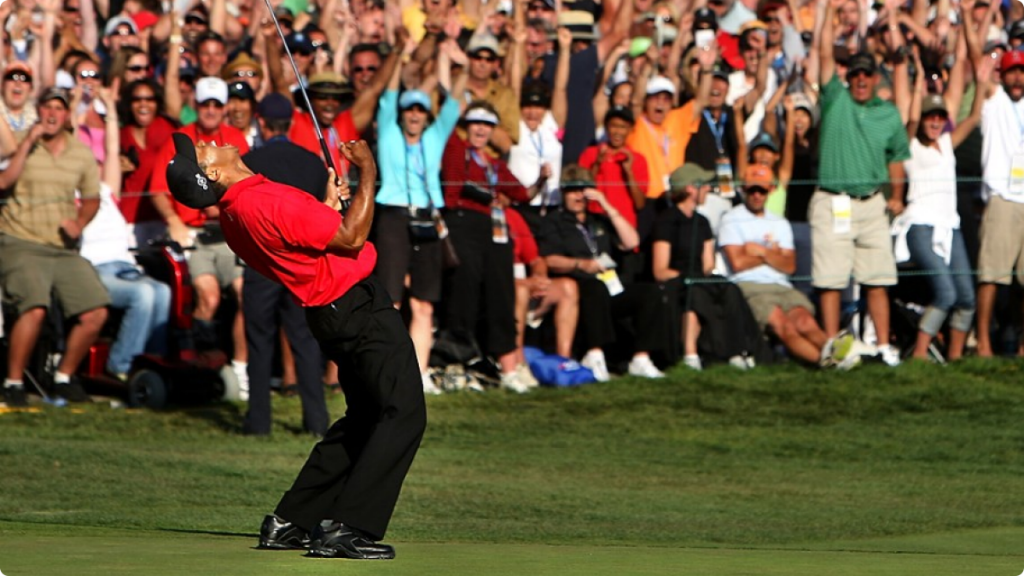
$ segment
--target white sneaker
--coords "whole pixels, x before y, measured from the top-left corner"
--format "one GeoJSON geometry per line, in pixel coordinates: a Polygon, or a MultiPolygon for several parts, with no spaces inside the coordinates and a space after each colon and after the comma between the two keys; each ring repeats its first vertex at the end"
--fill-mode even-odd
{"type": "Polygon", "coordinates": [[[698,371],[702,371],[702,363],[700,357],[697,355],[686,355],[683,359],[684,365],[694,370],[698,371]]]}
{"type": "Polygon", "coordinates": [[[878,346],[877,351],[880,358],[885,364],[891,367],[899,366],[901,363],[900,353],[898,349],[891,345],[887,344],[886,345],[878,346]]]}
{"type": "Polygon", "coordinates": [[[580,362],[581,366],[588,368],[592,371],[597,381],[602,382],[606,382],[610,380],[610,374],[608,370],[603,352],[599,350],[593,350],[587,353],[580,362]]]}
{"type": "Polygon", "coordinates": [[[648,378],[662,378],[666,376],[654,365],[649,356],[634,356],[630,362],[628,368],[628,374],[648,378]]]}
{"type": "Polygon", "coordinates": [[[245,402],[248,402],[250,391],[249,377],[247,371],[247,363],[234,360],[231,363],[232,370],[236,377],[238,384],[238,400],[245,402]]]}
{"type": "Polygon", "coordinates": [[[740,370],[747,370],[752,366],[748,364],[746,357],[741,355],[735,355],[730,357],[728,361],[729,365],[740,370]]]}
{"type": "Polygon", "coordinates": [[[443,392],[435,383],[429,371],[421,373],[423,392],[426,395],[441,395],[443,392]]]}
{"type": "Polygon", "coordinates": [[[530,389],[539,387],[540,384],[533,374],[528,365],[523,363],[517,365],[516,369],[520,380],[530,389]]]}
{"type": "Polygon", "coordinates": [[[500,384],[502,388],[506,389],[519,394],[524,394],[529,392],[529,388],[520,378],[518,372],[512,372],[508,373],[502,373],[500,379],[500,384]]]}

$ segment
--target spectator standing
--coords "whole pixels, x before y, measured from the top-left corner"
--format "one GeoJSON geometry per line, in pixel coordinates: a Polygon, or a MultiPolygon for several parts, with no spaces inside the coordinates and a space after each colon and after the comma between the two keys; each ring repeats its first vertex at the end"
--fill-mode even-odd
{"type": "MultiPolygon", "coordinates": [[[[627,145],[627,139],[636,122],[631,110],[625,107],[614,107],[607,112],[603,123],[607,140],[606,142],[586,148],[580,158],[579,165],[590,170],[597,187],[609,202],[626,220],[633,228],[638,226],[638,212],[644,208],[646,201],[646,194],[649,184],[649,172],[644,156],[627,145]]],[[[597,214],[604,214],[603,208],[598,202],[589,202],[588,211],[597,214]]],[[[646,235],[641,231],[641,239],[646,235]]]]}
{"type": "MultiPolygon", "coordinates": [[[[224,241],[218,221],[216,207],[197,210],[176,202],[168,193],[167,177],[163,169],[155,169],[151,181],[154,205],[167,224],[169,236],[183,246],[196,246],[189,256],[189,265],[196,296],[196,306],[193,313],[197,344],[208,349],[217,347],[217,333],[214,321],[224,289],[232,289],[241,304],[242,272],[235,255],[224,241]]],[[[196,122],[179,130],[194,142],[206,142],[222,147],[237,147],[241,153],[247,153],[249,148],[243,134],[233,127],[225,123],[228,88],[226,83],[218,77],[205,77],[197,81],[196,98],[198,105],[198,118],[196,122]]],[[[242,312],[240,305],[232,323],[231,333],[234,346],[232,367],[239,381],[243,400],[247,392],[247,359],[242,312]]],[[[156,167],[166,167],[175,154],[174,144],[172,140],[163,146],[156,162],[156,167]]]]}
{"type": "MultiPolygon", "coordinates": [[[[271,433],[271,373],[274,344],[280,328],[284,330],[294,358],[297,389],[302,403],[303,427],[309,433],[321,437],[327,433],[329,416],[320,379],[323,358],[307,323],[303,310],[284,286],[268,278],[248,265],[243,272],[245,297],[242,303],[249,360],[247,368],[249,386],[248,409],[243,425],[243,432],[252,435],[267,435],[271,433]]],[[[243,156],[242,160],[249,169],[273,181],[299,189],[323,202],[329,174],[318,156],[288,141],[286,136],[293,116],[293,106],[282,94],[271,93],[261,101],[257,109],[257,121],[260,128],[262,145],[243,156]]]]}
{"type": "Polygon", "coordinates": [[[119,137],[121,164],[124,174],[118,205],[130,229],[134,247],[145,246],[148,241],[163,236],[167,229],[151,198],[152,183],[158,155],[175,130],[175,124],[165,116],[161,88],[153,80],[139,80],[128,84],[124,87],[119,104],[119,116],[123,122],[119,137]]]}
{"type": "MultiPolygon", "coordinates": [[[[820,291],[821,314],[826,334],[833,337],[839,332],[841,291],[848,285],[851,273],[865,289],[868,311],[874,324],[881,358],[887,365],[894,366],[900,363],[899,351],[889,343],[890,332],[888,287],[896,284],[896,272],[886,210],[897,216],[903,210],[905,177],[903,163],[910,155],[905,128],[896,107],[879,99],[875,92],[879,81],[877,65],[873,56],[861,53],[849,58],[846,88],[836,73],[832,26],[825,26],[819,39],[821,96],[822,107],[820,183],[810,202],[808,218],[811,224],[814,250],[812,266],[813,285],[820,291]],[[888,183],[892,196],[886,201],[881,190],[888,183]]],[[[831,0],[826,8],[825,21],[830,22],[842,0],[831,0]]],[[[899,33],[893,20],[889,32],[899,33]]],[[[907,66],[902,60],[897,66],[907,66]]]]}
{"type": "Polygon", "coordinates": [[[509,155],[509,168],[522,184],[535,189],[531,202],[533,206],[557,206],[561,203],[558,186],[563,154],[561,139],[565,126],[567,110],[566,87],[569,75],[571,32],[563,28],[558,31],[560,54],[554,87],[550,91],[541,83],[530,84],[521,90],[520,111],[519,142],[512,146],[509,155]]]}
{"type": "MultiPolygon", "coordinates": [[[[407,90],[399,95],[401,69],[396,66],[387,89],[381,97],[377,114],[377,141],[384,154],[380,154],[381,187],[377,195],[375,235],[377,245],[381,248],[375,272],[387,289],[396,308],[400,308],[408,284],[410,313],[409,333],[417,352],[424,392],[430,394],[441,393],[429,375],[429,355],[432,344],[434,307],[442,298],[442,260],[441,243],[435,218],[437,211],[445,206],[439,174],[446,143],[458,122],[463,105],[459,99],[447,97],[435,120],[431,118],[429,94],[417,89],[407,90]]],[[[442,43],[440,62],[445,78],[449,78],[453,51],[462,62],[465,58],[453,40],[442,43]]],[[[451,87],[456,94],[464,89],[465,77],[463,73],[451,87]]]]}
{"type": "Polygon", "coordinates": [[[54,394],[73,402],[91,401],[73,374],[97,337],[107,317],[109,298],[94,269],[76,250],[82,229],[94,218],[99,206],[99,176],[95,158],[89,149],[64,130],[70,114],[70,98],[66,90],[51,87],[39,97],[39,124],[24,132],[7,169],[0,174],[0,188],[14,190],[0,210],[0,276],[6,301],[16,307],[19,317],[9,329],[8,369],[3,392],[9,406],[27,406],[22,377],[51,303],[51,293],[55,293],[67,318],[78,318],[67,334],[66,347],[54,377],[54,394]]]}
{"type": "MultiPolygon", "coordinates": [[[[1001,84],[992,90],[982,109],[981,128],[984,139],[982,153],[985,190],[989,197],[982,222],[977,301],[977,320],[978,356],[989,357],[994,353],[990,335],[992,315],[995,304],[997,286],[1011,284],[1015,264],[1018,279],[1024,282],[1024,262],[1020,259],[1024,253],[1024,226],[1020,225],[1024,209],[1024,52],[1010,51],[1002,55],[999,68],[1001,84]]],[[[980,91],[976,97],[985,97],[980,91]]]]}
{"type": "Polygon", "coordinates": [[[24,62],[15,60],[8,63],[5,68],[1,87],[4,107],[4,117],[11,129],[17,132],[28,130],[38,119],[38,114],[33,101],[34,96],[39,87],[34,81],[34,75],[30,66],[24,62]]]}
{"type": "Polygon", "coordinates": [[[530,196],[502,161],[490,157],[485,151],[500,118],[488,103],[478,102],[469,105],[463,117],[465,140],[456,133],[449,138],[442,161],[441,176],[445,194],[445,217],[452,242],[462,263],[448,276],[445,296],[448,305],[444,314],[446,327],[474,334],[482,315],[487,318],[483,349],[499,360],[502,386],[516,392],[526,392],[528,387],[517,375],[515,338],[513,256],[504,209],[511,202],[527,202],[530,196]]]}
{"type": "Polygon", "coordinates": [[[711,46],[698,51],[701,81],[698,96],[679,108],[675,108],[676,87],[668,78],[657,76],[644,80],[647,76],[642,76],[634,91],[634,113],[640,116],[625,144],[643,155],[646,161],[649,177],[647,197],[653,199],[661,197],[668,188],[669,174],[683,164],[688,144],[700,125],[704,107],[711,89],[712,66],[717,56],[716,47],[711,46]]]}

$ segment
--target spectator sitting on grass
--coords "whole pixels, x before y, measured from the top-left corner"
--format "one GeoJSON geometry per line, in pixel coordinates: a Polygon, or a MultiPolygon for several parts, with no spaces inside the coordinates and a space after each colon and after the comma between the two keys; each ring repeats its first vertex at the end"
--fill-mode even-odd
{"type": "Polygon", "coordinates": [[[791,228],[786,220],[765,210],[766,199],[775,184],[771,169],[761,165],[753,165],[747,169],[744,179],[744,204],[731,209],[722,219],[718,242],[732,273],[730,279],[739,286],[761,328],[772,332],[780,339],[788,351],[804,362],[824,365],[833,361],[834,357],[845,359],[853,344],[853,336],[844,333],[834,342],[828,338],[814,318],[814,307],[804,294],[793,288],[786,277],[797,268],[791,228]]]}

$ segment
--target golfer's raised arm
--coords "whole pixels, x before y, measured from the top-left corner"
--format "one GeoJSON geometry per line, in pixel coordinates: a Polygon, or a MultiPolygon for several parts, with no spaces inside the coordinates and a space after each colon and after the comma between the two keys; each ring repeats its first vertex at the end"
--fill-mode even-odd
{"type": "Polygon", "coordinates": [[[361,141],[340,143],[339,148],[343,156],[360,168],[360,180],[347,212],[334,236],[327,246],[327,251],[346,253],[361,250],[368,237],[373,219],[375,187],[377,176],[377,167],[371,150],[365,141],[361,141]]]}

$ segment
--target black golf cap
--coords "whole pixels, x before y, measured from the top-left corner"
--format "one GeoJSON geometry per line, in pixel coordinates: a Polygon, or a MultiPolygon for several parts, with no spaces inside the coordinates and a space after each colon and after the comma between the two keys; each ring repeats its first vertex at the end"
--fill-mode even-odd
{"type": "Polygon", "coordinates": [[[193,209],[201,209],[214,205],[218,200],[203,171],[199,168],[195,147],[191,140],[187,135],[175,132],[172,136],[176,153],[166,168],[166,175],[169,188],[173,197],[182,204],[193,209]]]}

